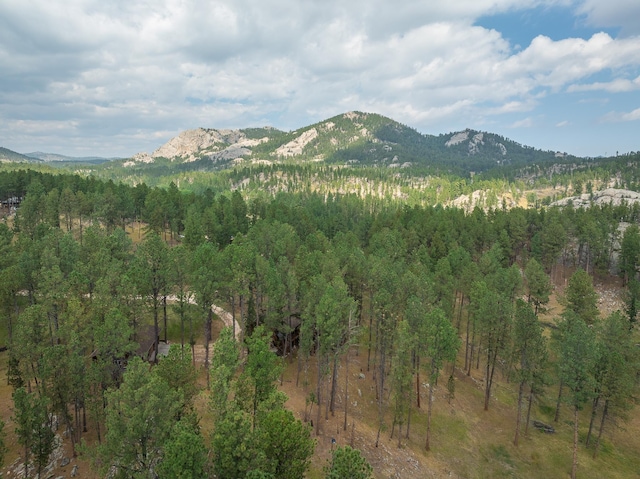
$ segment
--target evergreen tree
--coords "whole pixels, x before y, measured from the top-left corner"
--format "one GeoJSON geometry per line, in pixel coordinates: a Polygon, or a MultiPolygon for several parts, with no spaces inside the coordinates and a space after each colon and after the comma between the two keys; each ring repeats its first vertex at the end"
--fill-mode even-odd
{"type": "Polygon", "coordinates": [[[202,435],[198,427],[190,417],[184,417],[173,425],[171,432],[164,445],[162,460],[157,468],[159,477],[182,479],[205,479],[209,476],[207,472],[207,449],[202,435]]]}
{"type": "Polygon", "coordinates": [[[290,411],[280,408],[269,412],[260,420],[257,432],[257,442],[260,450],[265,459],[265,465],[261,468],[264,472],[272,474],[274,478],[291,479],[303,479],[310,464],[310,459],[313,453],[315,444],[311,437],[311,428],[307,425],[296,419],[290,411]]]}
{"type": "Polygon", "coordinates": [[[161,461],[164,447],[169,437],[183,402],[180,394],[169,387],[154,370],[150,371],[148,364],[136,357],[129,361],[121,387],[107,391],[106,427],[107,431],[104,442],[98,446],[97,451],[104,471],[114,467],[116,477],[129,478],[133,477],[150,478],[154,477],[153,471],[161,461]]]}
{"type": "Polygon", "coordinates": [[[619,268],[620,274],[623,278],[623,284],[627,284],[631,280],[636,279],[638,267],[640,263],[640,230],[636,224],[632,224],[627,227],[623,235],[619,260],[619,268]]]}
{"type": "Polygon", "coordinates": [[[252,389],[252,414],[254,426],[256,422],[256,416],[259,404],[267,400],[276,390],[275,382],[280,376],[283,366],[280,359],[270,350],[270,336],[263,327],[258,327],[253,333],[251,337],[246,338],[247,348],[248,352],[244,372],[251,379],[252,389]]]}
{"type": "MultiPolygon", "coordinates": [[[[148,302],[153,313],[154,327],[154,362],[157,362],[157,358],[158,344],[160,335],[159,318],[159,312],[161,305],[163,295],[166,295],[169,277],[169,251],[165,242],[156,234],[150,233],[140,245],[137,250],[134,261],[132,274],[134,278],[139,292],[148,302]]],[[[167,325],[165,320],[164,329],[166,335],[167,325]]]]}
{"type": "Polygon", "coordinates": [[[594,378],[595,382],[595,394],[592,405],[592,414],[586,444],[589,445],[595,417],[598,409],[602,406],[600,423],[594,451],[594,457],[597,453],[598,449],[605,426],[612,416],[624,417],[624,413],[630,406],[630,400],[637,390],[636,377],[640,368],[640,359],[634,339],[629,333],[627,321],[618,311],[608,316],[603,322],[600,329],[597,341],[594,378]]]}
{"type": "Polygon", "coordinates": [[[14,391],[13,397],[14,407],[14,413],[13,420],[16,425],[15,433],[18,439],[18,443],[24,447],[24,468],[26,477],[31,456],[33,457],[35,469],[39,477],[48,462],[50,454],[53,450],[55,436],[52,428],[51,417],[48,410],[48,399],[44,396],[39,396],[35,393],[30,393],[21,387],[14,391]]]}
{"type": "Polygon", "coordinates": [[[266,460],[259,448],[256,436],[253,431],[251,418],[249,414],[231,407],[224,414],[216,423],[215,430],[212,436],[212,454],[213,470],[215,477],[226,478],[244,478],[249,471],[257,469],[261,470],[266,460]]]}
{"type": "Polygon", "coordinates": [[[543,267],[535,258],[531,258],[527,263],[524,273],[528,289],[527,301],[534,306],[534,313],[536,314],[544,312],[544,305],[548,304],[551,291],[552,290],[549,276],[545,273],[543,267]]]}
{"type": "Polygon", "coordinates": [[[585,270],[579,269],[570,277],[566,290],[567,310],[572,311],[588,325],[592,325],[599,315],[597,307],[598,296],[593,286],[592,280],[585,270]]]}
{"type": "Polygon", "coordinates": [[[448,361],[455,361],[460,344],[457,332],[454,327],[441,309],[435,308],[426,316],[426,335],[424,339],[427,345],[426,350],[426,355],[429,359],[428,371],[429,373],[429,391],[427,421],[427,432],[425,446],[426,451],[430,451],[430,432],[434,386],[437,381],[444,363],[448,361]]]}
{"type": "Polygon", "coordinates": [[[222,417],[228,405],[228,397],[231,390],[231,381],[236,372],[239,362],[239,353],[237,344],[230,328],[224,327],[221,332],[213,347],[212,363],[210,371],[212,388],[211,387],[210,405],[215,419],[222,417]]]}
{"type": "Polygon", "coordinates": [[[197,304],[200,308],[205,321],[204,341],[205,343],[205,368],[207,371],[207,390],[210,386],[209,367],[209,346],[211,341],[213,314],[212,307],[219,288],[218,278],[215,273],[219,268],[221,257],[220,253],[217,251],[217,247],[210,243],[203,243],[197,247],[191,259],[191,284],[194,291],[197,304]]]}
{"type": "Polygon", "coordinates": [[[401,321],[397,328],[394,352],[394,357],[392,364],[391,384],[394,400],[394,415],[391,436],[393,437],[394,430],[396,423],[398,426],[398,447],[401,447],[402,433],[402,427],[405,422],[405,417],[408,416],[408,411],[411,406],[413,387],[412,355],[411,354],[414,348],[414,342],[413,338],[410,334],[409,324],[405,321],[401,321]]]}
{"type": "Polygon", "coordinates": [[[513,333],[513,358],[517,364],[515,374],[515,378],[519,385],[518,390],[516,425],[514,440],[514,445],[518,446],[520,431],[521,412],[525,386],[529,384],[530,392],[535,389],[535,379],[544,368],[547,358],[547,348],[545,339],[542,333],[542,328],[534,311],[530,305],[519,299],[516,304],[513,333]]]}
{"type": "Polygon", "coordinates": [[[561,380],[571,393],[566,397],[567,403],[572,407],[574,415],[573,457],[571,477],[575,479],[577,473],[578,421],[578,413],[593,396],[594,386],[593,369],[595,358],[595,345],[593,332],[581,317],[571,311],[566,314],[566,325],[562,339],[559,359],[561,380]]]}
{"type": "Polygon", "coordinates": [[[325,479],[343,479],[347,478],[354,479],[373,479],[373,470],[371,466],[358,449],[354,449],[349,446],[335,448],[332,454],[331,466],[325,470],[325,479]]]}

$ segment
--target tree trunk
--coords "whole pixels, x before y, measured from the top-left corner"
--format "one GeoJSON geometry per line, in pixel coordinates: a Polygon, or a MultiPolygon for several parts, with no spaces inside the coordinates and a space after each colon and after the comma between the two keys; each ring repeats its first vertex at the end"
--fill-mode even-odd
{"type": "Polygon", "coordinates": [[[578,462],[577,456],[578,436],[578,410],[577,406],[574,406],[574,427],[573,450],[573,459],[572,464],[571,479],[576,479],[577,470],[578,462]]]}
{"type": "Polygon", "coordinates": [[[485,395],[484,410],[487,411],[489,406],[491,387],[492,389],[492,382],[495,370],[495,365],[497,357],[497,352],[493,353],[493,359],[490,353],[487,358],[488,362],[486,370],[487,375],[485,389],[485,395]]]}
{"type": "Polygon", "coordinates": [[[525,384],[524,380],[520,382],[518,395],[517,410],[516,427],[515,431],[514,444],[517,447],[519,444],[519,435],[520,431],[521,413],[523,395],[525,384]]]}
{"type": "Polygon", "coordinates": [[[316,436],[320,436],[320,426],[322,397],[321,393],[322,389],[322,362],[319,351],[319,345],[318,343],[317,364],[317,400],[318,408],[317,406],[316,429],[316,436]]]}
{"type": "Polygon", "coordinates": [[[240,344],[244,344],[244,336],[246,328],[246,324],[244,310],[244,296],[245,295],[241,294],[239,299],[240,315],[240,324],[241,328],[240,333],[240,344]]]}
{"type": "Polygon", "coordinates": [[[468,315],[467,318],[466,332],[465,345],[465,361],[464,370],[467,371],[469,363],[470,345],[469,337],[470,333],[470,315],[468,315]]]}
{"type": "Polygon", "coordinates": [[[599,448],[600,442],[604,429],[605,422],[608,412],[609,401],[608,398],[605,402],[604,408],[602,414],[598,436],[594,448],[593,458],[595,459],[599,448]]]}
{"type": "Polygon", "coordinates": [[[332,377],[331,389],[330,402],[329,408],[333,416],[335,416],[335,398],[337,386],[337,378],[338,362],[338,358],[337,354],[334,354],[332,377]]]}
{"type": "Polygon", "coordinates": [[[348,390],[349,368],[349,364],[350,348],[348,345],[346,350],[345,365],[345,377],[344,412],[344,420],[343,431],[347,431],[347,413],[349,397],[348,396],[348,390]]]}
{"type": "Polygon", "coordinates": [[[560,383],[558,396],[557,401],[555,414],[554,418],[554,422],[558,423],[560,412],[560,408],[562,395],[563,387],[563,382],[561,381],[560,383]]]}
{"type": "Polygon", "coordinates": [[[154,364],[157,364],[158,359],[157,356],[158,347],[159,339],[159,329],[158,306],[158,300],[156,296],[153,297],[154,315],[154,364]]]}
{"type": "Polygon", "coordinates": [[[184,292],[183,292],[180,297],[180,301],[179,305],[180,309],[181,334],[181,346],[182,356],[184,353],[185,331],[185,319],[184,310],[185,306],[184,297],[184,292]]]}
{"type": "Polygon", "coordinates": [[[409,406],[407,416],[407,424],[405,438],[408,439],[409,439],[409,435],[411,422],[411,410],[412,410],[411,406],[409,406]]]}
{"type": "Polygon", "coordinates": [[[461,297],[457,320],[456,329],[459,333],[461,322],[462,314],[464,302],[464,292],[461,291],[461,297]]]}
{"type": "Polygon", "coordinates": [[[367,371],[370,371],[371,345],[372,347],[372,332],[373,310],[373,301],[372,294],[370,294],[370,298],[369,319],[369,339],[368,348],[367,367],[367,371]]]}
{"type": "Polygon", "coordinates": [[[212,317],[213,313],[210,305],[209,305],[206,323],[205,326],[205,367],[207,378],[207,390],[210,390],[210,385],[209,362],[209,343],[211,339],[212,321],[212,317]]]}
{"type": "Polygon", "coordinates": [[[429,384],[428,404],[427,419],[427,427],[425,447],[426,451],[430,451],[430,430],[432,410],[433,392],[433,374],[429,384]]]}
{"type": "Polygon", "coordinates": [[[164,342],[167,343],[167,333],[168,335],[167,328],[167,294],[163,295],[163,310],[164,330],[164,342]]]}
{"type": "Polygon", "coordinates": [[[416,355],[416,405],[419,410],[421,406],[420,399],[421,401],[420,388],[420,369],[419,371],[420,363],[420,359],[418,355],[416,355]]]}
{"type": "Polygon", "coordinates": [[[590,440],[594,423],[599,403],[600,396],[599,395],[594,398],[592,405],[592,408],[590,422],[587,436],[585,442],[586,447],[590,444],[590,440]]]}
{"type": "Polygon", "coordinates": [[[467,376],[470,376],[471,372],[471,370],[474,358],[475,346],[475,338],[476,330],[475,325],[473,325],[472,332],[471,342],[470,344],[469,361],[467,373],[467,376]]]}
{"type": "Polygon", "coordinates": [[[82,428],[82,432],[86,433],[87,431],[87,423],[86,410],[85,401],[83,401],[81,406],[82,408],[82,422],[83,426],[82,428]]]}
{"type": "Polygon", "coordinates": [[[231,303],[232,323],[232,333],[235,340],[236,337],[236,325],[235,298],[235,294],[231,293],[231,303]]]}
{"type": "Polygon", "coordinates": [[[297,364],[296,383],[296,387],[300,386],[299,385],[299,380],[301,369],[301,356],[300,351],[298,351],[297,358],[297,364]]]}
{"type": "Polygon", "coordinates": [[[532,407],[533,397],[534,396],[532,387],[530,387],[527,412],[527,418],[525,428],[525,436],[529,435],[528,434],[528,429],[530,422],[530,415],[532,407]]]}

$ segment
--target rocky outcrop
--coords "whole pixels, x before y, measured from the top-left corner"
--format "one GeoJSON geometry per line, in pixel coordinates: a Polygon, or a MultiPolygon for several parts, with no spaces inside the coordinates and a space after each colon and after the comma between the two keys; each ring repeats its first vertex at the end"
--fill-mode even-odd
{"type": "Polygon", "coordinates": [[[241,141],[247,140],[246,136],[240,130],[220,130],[199,128],[192,130],[186,130],[170,140],[151,154],[153,158],[163,157],[167,158],[184,157],[192,156],[203,150],[217,147],[224,150],[224,145],[235,144],[241,141]]]}
{"type": "Polygon", "coordinates": [[[489,134],[489,138],[485,138],[485,133],[481,132],[474,133],[472,130],[467,129],[463,131],[455,133],[445,142],[445,147],[451,147],[462,143],[467,142],[468,152],[469,155],[474,155],[481,152],[481,147],[485,145],[487,142],[491,145],[496,148],[501,156],[505,156],[507,153],[507,149],[502,143],[498,142],[489,134]]]}
{"type": "Polygon", "coordinates": [[[246,156],[251,155],[251,150],[247,148],[236,145],[232,145],[222,150],[208,155],[206,156],[213,161],[226,160],[232,160],[246,156]]]}
{"type": "Polygon", "coordinates": [[[298,137],[291,141],[279,147],[275,152],[277,156],[288,157],[294,156],[301,155],[306,145],[316,138],[318,136],[318,132],[315,127],[304,132],[298,137]]]}
{"type": "Polygon", "coordinates": [[[146,153],[139,153],[133,156],[130,161],[124,163],[125,167],[134,165],[138,163],[153,163],[156,158],[163,157],[173,160],[177,158],[186,162],[193,161],[200,158],[208,158],[213,161],[226,160],[233,160],[251,155],[251,148],[268,140],[266,136],[260,139],[250,139],[246,137],[245,133],[239,130],[222,130],[198,128],[198,129],[184,131],[164,144],[150,155],[146,153]]]}
{"type": "Polygon", "coordinates": [[[557,201],[551,204],[551,206],[567,206],[571,203],[574,207],[581,208],[587,208],[593,204],[598,205],[610,205],[617,206],[624,202],[628,204],[640,203],[640,193],[623,189],[608,188],[603,190],[595,192],[592,194],[583,194],[578,196],[568,197],[557,201]]]}
{"type": "Polygon", "coordinates": [[[461,143],[467,140],[469,136],[469,130],[464,130],[466,131],[455,133],[445,144],[445,146],[448,147],[456,145],[461,143]]]}

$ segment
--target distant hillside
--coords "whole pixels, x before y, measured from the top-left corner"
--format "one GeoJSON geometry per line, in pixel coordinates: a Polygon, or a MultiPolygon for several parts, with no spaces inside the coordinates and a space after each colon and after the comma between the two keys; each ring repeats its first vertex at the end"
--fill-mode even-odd
{"type": "Polygon", "coordinates": [[[532,163],[548,162],[567,158],[563,154],[527,147],[496,134],[467,129],[463,131],[435,136],[422,134],[412,128],[380,115],[370,113],[350,112],[287,133],[270,127],[235,130],[198,129],[185,131],[160,147],[150,155],[145,153],[136,155],[130,160],[123,162],[124,167],[157,163],[159,159],[169,160],[172,165],[185,164],[180,170],[209,169],[222,169],[239,164],[263,164],[321,162],[332,164],[394,168],[419,167],[466,175],[508,165],[517,167],[532,163]]]}
{"type": "Polygon", "coordinates": [[[0,148],[0,161],[5,162],[39,162],[42,160],[21,154],[11,150],[1,147],[0,148]]]}
{"type": "Polygon", "coordinates": [[[27,153],[26,156],[33,158],[39,159],[45,162],[57,162],[82,163],[99,164],[118,159],[120,158],[106,158],[93,156],[85,157],[73,157],[54,153],[38,152],[34,152],[32,153],[27,153]]]}

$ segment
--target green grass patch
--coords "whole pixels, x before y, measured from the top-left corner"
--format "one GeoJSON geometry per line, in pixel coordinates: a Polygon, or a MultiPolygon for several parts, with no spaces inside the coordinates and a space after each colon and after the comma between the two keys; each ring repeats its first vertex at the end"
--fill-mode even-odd
{"type": "Polygon", "coordinates": [[[444,436],[449,440],[459,443],[466,441],[468,438],[468,424],[461,418],[447,414],[432,414],[432,430],[434,434],[444,436]]]}
{"type": "Polygon", "coordinates": [[[500,444],[490,444],[481,447],[480,452],[481,452],[482,460],[478,473],[478,478],[513,478],[520,477],[517,471],[515,463],[510,453],[504,445],[500,444]]]}
{"type": "Polygon", "coordinates": [[[517,394],[514,394],[514,391],[507,385],[503,386],[499,384],[495,384],[493,388],[492,395],[494,395],[497,401],[508,406],[513,407],[517,407],[517,394]]]}

